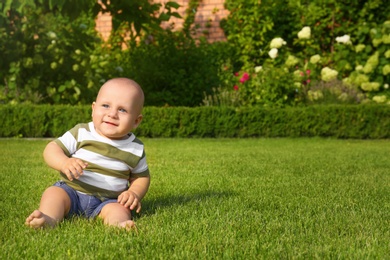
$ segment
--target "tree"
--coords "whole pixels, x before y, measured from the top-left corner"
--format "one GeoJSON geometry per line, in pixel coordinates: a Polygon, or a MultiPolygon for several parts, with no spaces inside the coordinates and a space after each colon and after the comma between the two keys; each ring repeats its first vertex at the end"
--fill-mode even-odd
{"type": "MultiPolygon", "coordinates": [[[[110,5],[106,0],[99,2],[95,0],[5,0],[0,3],[0,76],[0,103],[19,102],[67,103],[74,104],[90,102],[101,84],[110,77],[121,76],[120,63],[120,48],[116,48],[113,41],[106,45],[102,43],[94,29],[95,25],[94,20],[99,12],[108,12],[112,15],[114,23],[113,35],[122,35],[120,30],[124,28],[131,33],[131,41],[136,43],[136,38],[144,34],[150,29],[157,30],[161,21],[166,20],[171,16],[179,16],[176,12],[172,12],[172,8],[179,8],[178,4],[174,2],[166,2],[162,12],[157,14],[162,5],[150,3],[146,0],[122,1],[111,1],[110,5]]],[[[124,39],[120,37],[121,42],[116,46],[120,46],[124,39]]]]}

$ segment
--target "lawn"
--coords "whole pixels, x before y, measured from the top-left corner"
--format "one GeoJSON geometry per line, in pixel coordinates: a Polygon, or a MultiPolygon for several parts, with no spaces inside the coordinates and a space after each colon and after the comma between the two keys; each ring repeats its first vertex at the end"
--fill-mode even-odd
{"type": "Polygon", "coordinates": [[[131,232],[105,227],[99,220],[89,221],[79,218],[64,221],[57,228],[48,230],[32,230],[24,226],[24,220],[30,212],[38,207],[42,191],[58,179],[58,174],[43,163],[42,152],[47,140],[0,139],[0,175],[1,207],[0,216],[1,242],[0,259],[276,259],[389,259],[390,245],[390,140],[362,140],[312,139],[301,138],[295,139],[282,138],[278,139],[144,139],[152,178],[150,190],[143,202],[143,213],[136,216],[137,232],[131,232]]]}

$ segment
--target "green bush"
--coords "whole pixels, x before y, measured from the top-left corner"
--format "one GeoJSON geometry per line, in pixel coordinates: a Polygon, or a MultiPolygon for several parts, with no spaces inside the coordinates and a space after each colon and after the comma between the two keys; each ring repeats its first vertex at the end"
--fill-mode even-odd
{"type": "Polygon", "coordinates": [[[164,31],[156,34],[139,43],[139,45],[130,49],[123,54],[124,61],[122,66],[126,77],[132,78],[140,84],[148,95],[146,102],[147,105],[158,106],[168,105],[173,106],[198,106],[202,103],[203,93],[210,93],[212,88],[221,86],[223,84],[219,76],[219,72],[225,60],[229,59],[229,46],[225,43],[221,43],[209,44],[205,42],[196,43],[194,39],[186,37],[184,33],[178,32],[164,31]]]}
{"type": "Polygon", "coordinates": [[[21,105],[0,105],[0,112],[7,116],[3,119],[3,126],[0,131],[0,137],[55,137],[61,135],[76,124],[80,122],[86,122],[91,120],[91,111],[90,106],[78,106],[58,105],[54,106],[50,105],[36,105],[25,104],[21,105]]]}
{"type": "MultiPolygon", "coordinates": [[[[138,136],[149,137],[242,137],[322,137],[375,139],[384,138],[390,138],[390,107],[385,105],[351,105],[347,106],[335,105],[326,106],[290,107],[277,109],[256,107],[250,108],[212,107],[198,107],[194,108],[184,107],[145,107],[143,112],[144,120],[135,132],[138,136]]],[[[7,106],[1,105],[0,113],[5,115],[0,133],[0,137],[56,137],[62,134],[79,122],[87,122],[91,120],[91,106],[69,106],[29,105],[7,106]]]]}
{"type": "MultiPolygon", "coordinates": [[[[269,1],[225,0],[225,6],[230,12],[223,24],[229,43],[240,47],[237,54],[243,65],[238,71],[238,75],[249,74],[251,78],[240,88],[235,88],[241,101],[234,104],[273,106],[288,105],[299,103],[351,103],[370,102],[385,103],[389,102],[390,94],[389,86],[390,68],[389,60],[390,54],[388,47],[390,43],[390,23],[388,15],[390,8],[386,1],[378,0],[341,2],[337,1],[306,1],[284,0],[269,1]],[[330,88],[323,88],[323,84],[336,79],[344,82],[330,88]],[[295,78],[291,79],[291,73],[295,78]],[[356,95],[360,96],[357,100],[356,95]]],[[[208,101],[222,99],[221,96],[232,96],[234,80],[229,88],[217,91],[208,101]]]]}
{"type": "Polygon", "coordinates": [[[32,8],[26,7],[23,14],[11,10],[8,19],[4,20],[4,27],[0,29],[0,51],[2,58],[0,65],[0,103],[9,103],[13,104],[22,103],[59,104],[76,104],[89,102],[95,95],[102,82],[112,75],[113,70],[112,66],[114,54],[108,55],[106,49],[94,28],[96,23],[93,18],[84,14],[74,19],[58,14],[46,13],[42,7],[32,8]]]}

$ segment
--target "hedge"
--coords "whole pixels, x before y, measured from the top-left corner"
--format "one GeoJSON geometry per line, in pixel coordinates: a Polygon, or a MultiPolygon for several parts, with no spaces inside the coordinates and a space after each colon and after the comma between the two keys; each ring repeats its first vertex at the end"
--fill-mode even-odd
{"type": "MultiPolygon", "coordinates": [[[[337,138],[378,139],[390,137],[390,105],[352,105],[348,106],[334,105],[321,106],[294,107],[282,108],[261,108],[197,107],[193,108],[185,107],[145,107],[143,113],[144,119],[140,126],[135,132],[138,136],[147,137],[277,137],[333,137],[337,138]]],[[[3,116],[2,125],[0,129],[0,137],[55,137],[59,136],[79,122],[87,122],[91,120],[91,106],[41,105],[0,105],[0,112],[3,116]]]]}

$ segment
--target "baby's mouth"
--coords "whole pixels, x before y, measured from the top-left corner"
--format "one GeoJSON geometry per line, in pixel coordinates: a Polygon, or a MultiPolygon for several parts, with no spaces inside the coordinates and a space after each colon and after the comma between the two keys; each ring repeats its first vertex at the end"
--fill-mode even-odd
{"type": "Polygon", "coordinates": [[[105,121],[104,122],[104,123],[110,125],[115,126],[119,126],[116,124],[111,122],[105,121]]]}

